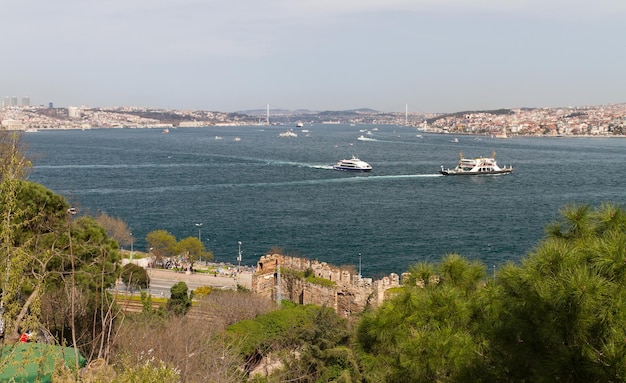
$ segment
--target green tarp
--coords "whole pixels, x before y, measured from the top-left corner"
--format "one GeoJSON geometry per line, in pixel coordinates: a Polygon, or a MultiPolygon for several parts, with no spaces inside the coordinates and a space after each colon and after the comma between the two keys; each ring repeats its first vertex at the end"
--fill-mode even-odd
{"type": "MultiPolygon", "coordinates": [[[[64,347],[39,343],[18,343],[14,345],[5,346],[0,349],[0,383],[9,382],[23,383],[38,382],[44,383],[51,382],[51,378],[57,363],[62,363],[71,368],[75,368],[75,356],[74,349],[70,347],[64,347]]],[[[79,351],[78,356],[79,367],[83,367],[86,361],[79,351]]]]}

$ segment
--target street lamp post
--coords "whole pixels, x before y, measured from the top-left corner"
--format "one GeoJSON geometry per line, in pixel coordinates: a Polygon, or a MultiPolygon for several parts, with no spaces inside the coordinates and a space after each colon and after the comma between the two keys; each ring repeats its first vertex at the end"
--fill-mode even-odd
{"type": "Polygon", "coordinates": [[[201,230],[203,223],[196,223],[195,226],[198,227],[198,239],[200,243],[202,242],[201,237],[201,230]]]}
{"type": "Polygon", "coordinates": [[[238,241],[238,255],[237,259],[238,263],[238,267],[240,267],[241,262],[242,258],[241,246],[242,242],[240,241],[238,241]]]}

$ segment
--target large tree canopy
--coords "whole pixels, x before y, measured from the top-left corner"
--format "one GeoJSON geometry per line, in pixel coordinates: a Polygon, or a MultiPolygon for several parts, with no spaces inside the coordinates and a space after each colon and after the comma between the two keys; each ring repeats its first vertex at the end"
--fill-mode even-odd
{"type": "Polygon", "coordinates": [[[5,271],[0,282],[6,324],[7,338],[13,339],[26,329],[39,329],[57,336],[59,341],[68,341],[68,329],[73,325],[79,336],[79,346],[89,349],[95,326],[102,326],[101,306],[110,304],[110,300],[105,299],[107,287],[112,286],[117,277],[117,264],[119,257],[116,243],[108,238],[104,229],[88,216],[74,216],[74,212],[64,198],[53,193],[39,184],[21,180],[10,180],[6,177],[3,182],[3,190],[12,189],[14,193],[3,193],[0,197],[0,211],[3,223],[0,227],[2,242],[0,261],[5,271]],[[70,312],[70,299],[74,303],[75,313],[70,312]]]}
{"type": "Polygon", "coordinates": [[[455,382],[459,381],[510,382],[538,382],[625,381],[626,374],[626,214],[621,206],[606,204],[594,210],[587,205],[565,207],[562,212],[562,219],[547,226],[547,237],[518,265],[510,263],[499,270],[495,279],[486,280],[485,267],[455,255],[446,256],[440,264],[419,264],[412,267],[402,290],[379,309],[365,315],[360,322],[357,336],[363,367],[367,381],[408,382],[455,382]]]}

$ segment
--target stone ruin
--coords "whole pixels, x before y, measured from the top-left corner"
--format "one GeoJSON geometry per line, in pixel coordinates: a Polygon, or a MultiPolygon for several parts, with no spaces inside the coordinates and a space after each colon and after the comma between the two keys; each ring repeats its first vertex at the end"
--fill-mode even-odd
{"type": "Polygon", "coordinates": [[[342,317],[348,317],[353,313],[362,312],[368,305],[375,308],[380,306],[385,298],[385,293],[388,289],[400,286],[400,278],[395,272],[376,281],[371,278],[363,278],[348,271],[330,265],[325,262],[275,254],[270,254],[261,257],[257,264],[257,268],[252,280],[252,292],[273,300],[284,299],[300,304],[313,304],[332,308],[342,317]],[[318,278],[322,278],[331,282],[322,284],[308,282],[303,278],[293,277],[297,273],[306,273],[307,271],[318,278]]]}

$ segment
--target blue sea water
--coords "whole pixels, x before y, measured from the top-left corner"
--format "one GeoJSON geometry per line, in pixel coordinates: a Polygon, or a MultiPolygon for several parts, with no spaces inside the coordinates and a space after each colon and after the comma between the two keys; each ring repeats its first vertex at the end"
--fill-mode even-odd
{"type": "Polygon", "coordinates": [[[509,261],[517,262],[537,245],[547,224],[559,217],[559,210],[570,203],[587,203],[598,207],[602,202],[625,203],[626,140],[617,138],[518,138],[504,139],[419,133],[411,128],[395,126],[306,125],[309,136],[297,129],[298,138],[278,137],[287,127],[268,126],[177,128],[164,135],[160,129],[97,129],[81,131],[41,131],[23,136],[35,166],[29,178],[62,195],[83,212],[103,211],[126,221],[133,234],[135,250],[145,250],[145,234],[163,228],[179,238],[199,235],[196,223],[203,223],[199,233],[206,247],[214,252],[217,261],[235,263],[240,240],[244,264],[252,265],[273,247],[288,253],[337,265],[357,264],[361,253],[363,275],[375,277],[392,272],[400,273],[418,261],[437,261],[451,251],[484,262],[489,269],[509,261]],[[513,165],[515,173],[503,176],[447,177],[437,174],[441,165],[454,168],[461,152],[467,157],[490,156],[493,150],[500,165],[513,165]],[[371,173],[355,174],[332,170],[333,164],[354,154],[374,167],[371,173]],[[371,141],[358,141],[361,129],[374,129],[371,141]]]}

